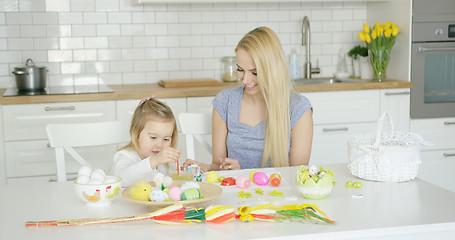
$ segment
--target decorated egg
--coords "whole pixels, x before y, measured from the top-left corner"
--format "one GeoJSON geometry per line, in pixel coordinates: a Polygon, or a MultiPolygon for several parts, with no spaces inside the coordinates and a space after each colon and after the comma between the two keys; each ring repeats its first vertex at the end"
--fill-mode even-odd
{"type": "Polygon", "coordinates": [[[250,181],[254,182],[254,181],[253,177],[256,172],[259,172],[257,171],[252,171],[251,173],[250,171],[249,177],[250,181]]]}
{"type": "Polygon", "coordinates": [[[253,177],[254,183],[256,183],[258,185],[263,186],[268,184],[269,183],[269,179],[267,175],[265,173],[261,172],[257,172],[255,173],[254,173],[253,177]]]}
{"type": "Polygon", "coordinates": [[[281,176],[278,174],[272,174],[270,177],[270,181],[273,186],[279,186],[281,182],[281,176]]]}
{"type": "Polygon", "coordinates": [[[160,172],[157,172],[153,175],[152,182],[154,182],[155,186],[161,186],[163,182],[165,176],[164,174],[160,172]]]}
{"type": "Polygon", "coordinates": [[[169,194],[168,192],[169,198],[170,198],[175,201],[180,201],[181,199],[182,191],[178,186],[174,185],[172,185],[169,189],[169,194]]]}
{"type": "Polygon", "coordinates": [[[76,182],[79,184],[87,184],[89,181],[90,180],[88,176],[86,175],[81,175],[77,178],[76,182]]]}
{"type": "Polygon", "coordinates": [[[206,178],[209,183],[216,183],[218,180],[219,175],[218,174],[216,171],[211,171],[207,173],[206,178]]]}
{"type": "Polygon", "coordinates": [[[169,176],[165,176],[163,179],[161,186],[161,189],[164,190],[165,188],[169,188],[173,183],[173,179],[169,176]]]}
{"type": "Polygon", "coordinates": [[[236,185],[236,180],[232,177],[226,177],[228,178],[224,178],[221,183],[222,186],[229,186],[236,185]]]}
{"type": "Polygon", "coordinates": [[[317,175],[319,172],[319,168],[317,166],[313,165],[311,165],[308,170],[309,174],[311,177],[317,175]]]}
{"type": "Polygon", "coordinates": [[[182,184],[180,187],[180,190],[181,188],[182,192],[184,192],[189,189],[194,188],[200,189],[200,185],[196,182],[192,181],[188,181],[183,183],[182,184]]]}
{"type": "Polygon", "coordinates": [[[201,193],[199,189],[195,188],[191,188],[183,192],[181,196],[181,200],[193,200],[200,199],[201,197],[201,193]]]}
{"type": "Polygon", "coordinates": [[[150,201],[157,202],[164,202],[168,197],[168,196],[164,191],[160,190],[154,190],[156,191],[152,191],[149,198],[150,198],[150,201]]]}
{"type": "Polygon", "coordinates": [[[85,166],[83,166],[79,169],[78,174],[78,176],[85,176],[90,177],[92,171],[89,167],[85,166]]]}
{"type": "Polygon", "coordinates": [[[251,183],[251,182],[247,177],[243,176],[238,176],[240,177],[237,177],[236,181],[236,185],[240,188],[244,189],[249,187],[251,183]]]}

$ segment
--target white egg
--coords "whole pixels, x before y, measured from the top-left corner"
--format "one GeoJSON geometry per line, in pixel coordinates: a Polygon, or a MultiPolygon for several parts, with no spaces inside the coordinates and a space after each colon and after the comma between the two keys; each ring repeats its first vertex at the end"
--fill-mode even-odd
{"type": "Polygon", "coordinates": [[[184,192],[189,189],[194,188],[200,189],[200,185],[196,182],[191,181],[187,181],[182,184],[180,188],[182,192],[184,192]]]}
{"type": "Polygon", "coordinates": [[[311,165],[309,168],[309,174],[310,176],[314,176],[318,174],[319,170],[319,168],[315,165],[311,165]]]}
{"type": "Polygon", "coordinates": [[[152,181],[154,182],[155,186],[161,186],[163,182],[165,176],[164,174],[160,172],[156,172],[153,176],[152,181]]]}
{"type": "Polygon", "coordinates": [[[96,171],[96,170],[92,172],[90,176],[90,180],[98,180],[102,182],[104,182],[105,176],[102,172],[98,171],[96,171]]]}
{"type": "Polygon", "coordinates": [[[98,172],[104,176],[106,176],[106,174],[104,170],[102,169],[96,169],[91,172],[93,173],[94,172],[98,172]]]}
{"type": "Polygon", "coordinates": [[[154,202],[164,202],[168,197],[168,196],[164,191],[160,190],[155,190],[157,191],[152,191],[150,195],[150,200],[154,202]]]}
{"type": "Polygon", "coordinates": [[[101,184],[104,182],[98,179],[90,179],[87,184],[92,185],[96,185],[101,184]]]}
{"type": "Polygon", "coordinates": [[[83,166],[79,169],[78,174],[78,176],[85,176],[89,177],[90,176],[92,171],[89,167],[85,166],[83,166]]]}
{"type": "Polygon", "coordinates": [[[173,183],[173,181],[171,177],[167,176],[165,176],[163,180],[162,186],[163,184],[164,188],[166,188],[170,187],[173,183]]]}
{"type": "Polygon", "coordinates": [[[84,175],[80,175],[77,179],[76,182],[79,184],[87,184],[89,181],[90,180],[88,176],[84,175]]]}

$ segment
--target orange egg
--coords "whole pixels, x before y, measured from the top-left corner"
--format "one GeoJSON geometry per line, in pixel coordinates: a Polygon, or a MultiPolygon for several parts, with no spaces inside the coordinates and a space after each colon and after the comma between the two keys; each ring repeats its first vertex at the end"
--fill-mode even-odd
{"type": "Polygon", "coordinates": [[[281,182],[281,176],[278,174],[273,174],[270,176],[270,180],[272,181],[270,181],[273,186],[279,186],[281,182]]]}

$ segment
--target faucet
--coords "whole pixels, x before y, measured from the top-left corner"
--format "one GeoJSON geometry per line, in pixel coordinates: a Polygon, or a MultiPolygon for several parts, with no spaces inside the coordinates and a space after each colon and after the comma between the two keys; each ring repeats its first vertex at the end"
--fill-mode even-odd
{"type": "Polygon", "coordinates": [[[305,79],[309,79],[311,78],[313,73],[317,74],[320,73],[320,68],[316,67],[317,68],[313,68],[311,67],[310,56],[310,26],[309,19],[306,15],[303,20],[302,29],[302,46],[306,46],[306,59],[305,64],[304,77],[305,79]]]}

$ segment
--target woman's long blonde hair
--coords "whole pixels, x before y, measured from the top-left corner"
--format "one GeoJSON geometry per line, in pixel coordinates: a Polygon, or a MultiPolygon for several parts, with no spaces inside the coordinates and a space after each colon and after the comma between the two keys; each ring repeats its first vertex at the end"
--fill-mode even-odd
{"type": "Polygon", "coordinates": [[[258,27],[248,33],[241,39],[236,48],[236,52],[240,48],[244,49],[251,54],[256,66],[258,82],[266,104],[265,139],[262,163],[263,168],[270,162],[273,167],[289,166],[289,145],[291,129],[290,122],[290,98],[293,91],[293,87],[289,77],[287,62],[279,39],[274,31],[266,27],[258,27]]]}
{"type": "Polygon", "coordinates": [[[141,100],[133,115],[130,128],[130,133],[131,141],[124,147],[122,149],[130,150],[139,151],[139,136],[148,121],[172,122],[174,124],[174,128],[171,139],[171,147],[175,148],[177,146],[178,136],[178,132],[174,115],[172,111],[169,106],[153,97],[141,100]]]}

